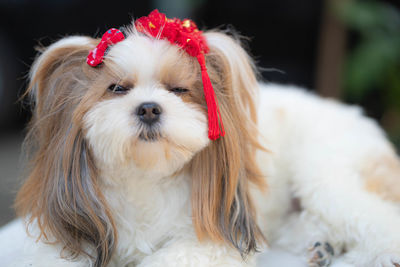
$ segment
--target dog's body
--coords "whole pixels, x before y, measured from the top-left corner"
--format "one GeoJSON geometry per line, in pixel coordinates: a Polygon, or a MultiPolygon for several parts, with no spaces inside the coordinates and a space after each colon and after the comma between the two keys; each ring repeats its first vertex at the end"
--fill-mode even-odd
{"type": "MultiPolygon", "coordinates": [[[[39,58],[33,67],[31,91],[36,99],[34,137],[39,139],[35,166],[46,165],[46,171],[34,166],[33,174],[20,192],[17,201],[20,214],[32,219],[30,226],[32,237],[24,253],[13,266],[203,266],[255,266],[254,249],[265,247],[258,232],[262,232],[270,246],[277,247],[305,256],[308,248],[318,242],[328,242],[343,261],[356,266],[392,266],[400,260],[400,224],[399,199],[400,162],[384,134],[374,122],[362,116],[358,108],[345,106],[329,100],[324,100],[294,88],[258,84],[246,54],[232,39],[220,33],[206,33],[211,50],[208,60],[210,76],[216,91],[227,136],[217,141],[208,141],[206,117],[194,90],[198,81],[198,67],[175,47],[163,40],[154,40],[133,32],[128,39],[110,49],[105,69],[92,70],[78,60],[97,43],[93,39],[82,37],[70,37],[53,44],[39,58]],[[160,104],[163,116],[155,133],[135,121],[132,111],[139,105],[150,102],[160,104]],[[227,159],[221,162],[219,158],[237,155],[237,181],[224,180],[235,164],[227,159]],[[114,91],[103,93],[111,82],[133,88],[115,96],[114,91]],[[213,170],[227,163],[221,178],[213,180],[213,170]],[[40,143],[40,138],[51,139],[58,135],[66,140],[40,143]],[[161,87],[165,82],[180,89],[168,91],[161,87]],[[190,94],[184,95],[181,87],[191,88],[190,94]],[[44,172],[49,178],[46,182],[42,182],[44,172]],[[40,152],[41,146],[52,146],[51,152],[47,147],[40,152]],[[64,156],[53,164],[58,155],[64,156]]],[[[311,264],[325,266],[322,257],[312,257],[311,264]]]]}

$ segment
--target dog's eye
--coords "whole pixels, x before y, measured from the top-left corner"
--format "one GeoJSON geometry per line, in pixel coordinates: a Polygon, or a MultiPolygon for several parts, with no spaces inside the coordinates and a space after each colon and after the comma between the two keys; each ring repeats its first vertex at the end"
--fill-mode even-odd
{"type": "Polygon", "coordinates": [[[185,88],[179,87],[175,87],[168,90],[176,94],[182,94],[188,92],[189,90],[185,88]]]}
{"type": "Polygon", "coordinates": [[[107,90],[117,94],[123,94],[127,93],[130,89],[130,88],[125,87],[118,84],[111,84],[107,89],[107,90]]]}

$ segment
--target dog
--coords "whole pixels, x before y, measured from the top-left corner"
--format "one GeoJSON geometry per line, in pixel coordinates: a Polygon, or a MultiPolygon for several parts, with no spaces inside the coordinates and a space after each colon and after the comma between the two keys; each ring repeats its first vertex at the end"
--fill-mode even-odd
{"type": "Polygon", "coordinates": [[[26,225],[30,237],[24,251],[12,266],[112,266],[255,266],[258,252],[273,248],[283,249],[300,256],[310,266],[400,266],[400,161],[394,149],[376,122],[364,116],[360,108],[321,98],[296,87],[261,83],[254,63],[235,37],[220,31],[200,32],[191,20],[168,19],[156,10],[122,30],[111,29],[101,40],[82,36],[65,37],[46,48],[35,61],[30,72],[30,83],[26,94],[32,101],[33,115],[25,142],[30,149],[31,169],[17,196],[16,209],[26,225]]]}

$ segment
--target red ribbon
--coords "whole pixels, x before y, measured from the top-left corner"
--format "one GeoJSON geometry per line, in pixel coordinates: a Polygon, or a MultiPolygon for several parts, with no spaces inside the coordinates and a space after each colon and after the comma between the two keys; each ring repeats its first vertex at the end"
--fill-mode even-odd
{"type": "Polygon", "coordinates": [[[125,39],[124,35],[123,34],[120,30],[114,28],[110,28],[106,33],[104,33],[100,42],[93,50],[91,50],[87,58],[87,62],[90,66],[94,67],[98,65],[103,62],[104,56],[106,51],[109,46],[117,43],[125,39]]]}

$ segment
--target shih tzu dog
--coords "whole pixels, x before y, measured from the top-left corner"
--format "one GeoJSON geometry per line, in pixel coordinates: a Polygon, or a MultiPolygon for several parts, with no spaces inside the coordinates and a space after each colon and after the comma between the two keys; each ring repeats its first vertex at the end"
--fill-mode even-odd
{"type": "Polygon", "coordinates": [[[375,122],[363,116],[360,109],[317,97],[296,88],[262,84],[257,81],[254,63],[235,39],[225,33],[214,31],[200,32],[192,21],[167,18],[156,10],[148,16],[138,19],[133,25],[120,30],[110,29],[100,39],[78,36],[61,39],[43,51],[32,66],[27,94],[32,98],[33,114],[26,140],[31,149],[31,172],[17,195],[16,210],[26,223],[29,241],[13,266],[75,266],[113,267],[132,266],[255,266],[258,252],[270,247],[283,249],[302,256],[309,266],[400,266],[400,161],[385,135],[375,122]]]}

